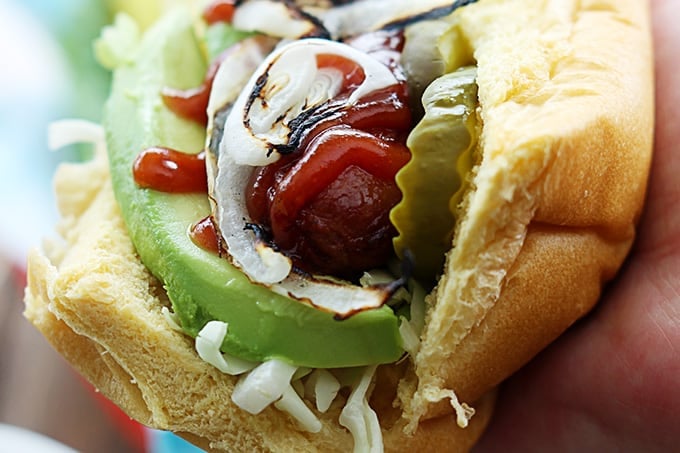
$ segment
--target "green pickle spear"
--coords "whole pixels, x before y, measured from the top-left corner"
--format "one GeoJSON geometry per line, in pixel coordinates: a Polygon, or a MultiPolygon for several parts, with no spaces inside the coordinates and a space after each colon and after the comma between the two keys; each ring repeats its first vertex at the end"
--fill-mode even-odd
{"type": "Polygon", "coordinates": [[[224,351],[248,360],[261,361],[276,358],[301,366],[328,368],[395,362],[403,353],[397,318],[389,307],[366,311],[342,321],[335,320],[333,316],[255,285],[225,260],[196,246],[188,235],[189,226],[210,214],[209,198],[203,194],[168,194],[138,187],[132,179],[132,162],[143,149],[153,146],[164,146],[187,152],[198,152],[204,147],[205,133],[202,127],[178,117],[164,107],[160,95],[162,87],[189,88],[200,84],[205,73],[206,63],[188,15],[178,12],[167,17],[145,35],[132,61],[121,63],[115,70],[112,92],[106,107],[104,122],[114,191],[127,227],[140,257],[149,270],[162,282],[183,329],[193,337],[209,321],[215,319],[228,323],[228,332],[222,347],[224,351]]]}
{"type": "Polygon", "coordinates": [[[412,153],[411,161],[398,172],[396,181],[403,194],[401,202],[394,207],[390,215],[399,235],[393,240],[398,255],[403,255],[407,249],[413,257],[416,277],[424,283],[432,283],[442,269],[445,255],[452,245],[452,233],[455,225],[457,208],[461,200],[465,179],[472,165],[472,152],[476,143],[476,121],[477,91],[475,67],[466,67],[439,77],[428,86],[421,99],[426,114],[410,134],[407,143],[412,153]]]}

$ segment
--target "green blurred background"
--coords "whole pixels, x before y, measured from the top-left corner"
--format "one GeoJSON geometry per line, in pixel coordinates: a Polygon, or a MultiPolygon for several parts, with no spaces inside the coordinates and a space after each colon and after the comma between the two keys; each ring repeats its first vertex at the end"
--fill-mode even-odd
{"type": "Polygon", "coordinates": [[[111,22],[116,12],[122,11],[132,16],[144,29],[164,10],[176,4],[191,4],[195,7],[205,2],[188,0],[99,0],[0,0],[0,74],[0,209],[0,255],[14,264],[22,265],[27,249],[51,231],[56,218],[56,213],[51,193],[51,177],[58,161],[80,159],[84,149],[76,147],[52,153],[46,149],[46,126],[52,120],[62,118],[80,118],[99,121],[101,117],[101,108],[107,94],[110,76],[95,60],[91,45],[103,26],[111,22]]]}
{"type": "Polygon", "coordinates": [[[162,451],[185,452],[191,450],[173,437],[142,429],[96,394],[47,343],[42,337],[22,316],[26,255],[31,247],[40,246],[43,238],[53,236],[57,214],[52,191],[52,175],[59,162],[79,160],[87,155],[88,147],[72,147],[54,152],[47,148],[47,124],[55,119],[78,118],[100,121],[111,75],[95,61],[92,44],[103,26],[112,22],[116,12],[124,11],[133,17],[143,30],[164,10],[178,3],[192,4],[197,9],[206,2],[197,0],[0,0],[0,451],[65,451],[50,449],[55,445],[12,443],[38,439],[41,435],[80,451],[153,453],[162,451]]]}

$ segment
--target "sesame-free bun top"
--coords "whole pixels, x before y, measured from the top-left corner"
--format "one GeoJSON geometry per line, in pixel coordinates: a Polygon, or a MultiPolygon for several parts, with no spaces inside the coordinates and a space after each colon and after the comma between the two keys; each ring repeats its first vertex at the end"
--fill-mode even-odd
{"type": "MultiPolygon", "coordinates": [[[[614,276],[631,246],[643,202],[651,155],[653,122],[652,64],[648,4],[638,0],[581,1],[571,0],[481,0],[454,13],[461,37],[478,66],[480,137],[475,166],[443,277],[431,297],[420,349],[411,361],[380,367],[371,402],[381,421],[386,450],[467,450],[479,435],[491,414],[493,389],[594,306],[606,281],[614,276]],[[447,400],[453,393],[478,410],[467,429],[458,429],[447,400]]],[[[58,229],[63,239],[29,255],[26,316],[90,382],[137,420],[150,426],[177,432],[205,448],[234,451],[348,451],[352,436],[337,423],[342,398],[325,414],[318,414],[324,427],[318,435],[302,431],[290,416],[271,407],[255,417],[236,407],[230,398],[236,378],[222,374],[196,356],[191,339],[170,328],[160,310],[169,303],[160,283],[143,267],[129,238],[112,192],[105,155],[85,164],[61,166],[55,180],[62,221],[58,229]]]]}
{"type": "Polygon", "coordinates": [[[649,10],[647,1],[594,0],[520,1],[483,0],[456,12],[460,33],[469,44],[477,63],[481,124],[479,163],[471,180],[472,187],[461,209],[462,216],[445,267],[445,272],[436,290],[415,367],[418,379],[416,396],[406,404],[415,417],[432,412],[431,401],[439,399],[443,389],[452,389],[464,401],[474,400],[521,366],[594,306],[605,282],[613,277],[630,249],[644,201],[653,143],[653,70],[649,10]]]}

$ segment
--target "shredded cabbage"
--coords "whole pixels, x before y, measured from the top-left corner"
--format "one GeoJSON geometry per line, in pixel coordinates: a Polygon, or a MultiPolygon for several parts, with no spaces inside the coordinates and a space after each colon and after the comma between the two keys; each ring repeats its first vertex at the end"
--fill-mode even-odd
{"type": "Polygon", "coordinates": [[[368,403],[368,391],[377,367],[374,365],[365,368],[359,381],[354,387],[345,406],[341,412],[339,420],[340,424],[348,429],[354,437],[354,453],[381,453],[383,450],[383,444],[382,435],[378,419],[376,414],[370,407],[368,403]]]}
{"type": "Polygon", "coordinates": [[[90,143],[94,145],[97,152],[104,152],[106,148],[104,128],[99,124],[85,120],[77,119],[65,119],[52,122],[48,126],[48,147],[52,150],[56,150],[66,146],[81,143],[90,143]]]}
{"type": "Polygon", "coordinates": [[[199,332],[195,341],[195,348],[198,354],[202,359],[221,371],[226,374],[233,375],[239,375],[254,368],[258,364],[222,353],[220,348],[227,333],[228,325],[223,322],[214,320],[207,323],[199,332]]]}
{"type": "MultiPolygon", "coordinates": [[[[401,336],[404,350],[413,356],[417,351],[420,345],[420,335],[424,326],[425,310],[425,301],[426,293],[423,287],[414,279],[410,279],[406,287],[402,287],[392,295],[389,304],[394,305],[404,302],[409,304],[409,316],[400,316],[399,332],[401,336]]],[[[366,286],[389,283],[395,279],[391,273],[384,270],[374,270],[369,272],[365,272],[360,279],[360,285],[366,286]]]]}
{"type": "Polygon", "coordinates": [[[322,426],[320,421],[304,402],[295,390],[289,385],[284,390],[281,399],[274,403],[275,407],[292,415],[300,424],[305,430],[313,433],[317,433],[321,430],[322,426]]]}
{"type": "Polygon", "coordinates": [[[426,293],[422,286],[413,281],[409,284],[410,290],[409,294],[410,298],[410,316],[408,319],[404,316],[400,316],[399,332],[402,339],[402,344],[405,351],[412,356],[416,354],[420,346],[420,336],[424,327],[425,319],[425,301],[426,293]]]}
{"type": "Polygon", "coordinates": [[[249,373],[241,378],[237,383],[232,394],[232,401],[241,408],[252,414],[258,414],[268,406],[278,400],[282,396],[284,391],[290,386],[291,379],[297,368],[278,359],[273,359],[259,365],[249,373]]]}
{"type": "Polygon", "coordinates": [[[126,62],[132,61],[141,38],[139,27],[135,21],[129,16],[123,13],[118,13],[115,18],[113,24],[104,28],[100,36],[94,43],[94,49],[95,55],[100,64],[106,68],[112,70],[126,62]]]}
{"type": "Polygon", "coordinates": [[[164,306],[161,310],[163,316],[170,327],[174,330],[178,332],[184,332],[180,325],[179,319],[176,313],[169,310],[169,308],[164,306]]]}
{"type": "Polygon", "coordinates": [[[314,398],[317,410],[322,413],[325,413],[335,399],[341,387],[341,385],[337,378],[327,370],[323,369],[316,369],[310,375],[306,383],[306,389],[314,398]]]}

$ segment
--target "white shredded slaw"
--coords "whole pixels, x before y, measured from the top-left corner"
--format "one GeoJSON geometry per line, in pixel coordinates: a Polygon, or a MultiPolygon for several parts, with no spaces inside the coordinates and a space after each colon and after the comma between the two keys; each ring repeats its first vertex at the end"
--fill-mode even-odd
{"type": "Polygon", "coordinates": [[[314,398],[317,410],[322,413],[324,413],[328,410],[335,399],[341,387],[340,382],[332,373],[325,369],[315,369],[311,374],[307,382],[307,387],[309,388],[309,392],[314,398]]]}
{"type": "Polygon", "coordinates": [[[128,61],[132,61],[141,39],[141,33],[138,25],[130,16],[124,13],[118,13],[115,17],[113,24],[105,27],[102,31],[100,37],[94,42],[94,49],[95,55],[100,64],[106,68],[111,70],[128,61]]]}
{"type": "Polygon", "coordinates": [[[179,332],[183,332],[182,328],[181,328],[179,319],[177,314],[173,312],[167,307],[163,306],[161,312],[166,321],[172,330],[179,332]]]}
{"type": "Polygon", "coordinates": [[[47,138],[49,150],[56,150],[70,145],[83,143],[92,144],[95,146],[97,152],[104,152],[106,148],[104,128],[99,124],[90,121],[79,119],[63,119],[52,122],[48,125],[47,138]]]}
{"type": "Polygon", "coordinates": [[[297,368],[287,363],[277,359],[271,359],[259,365],[249,373],[241,376],[234,389],[232,396],[232,401],[243,409],[252,414],[258,414],[268,406],[281,398],[286,388],[290,386],[291,379],[297,368]]]}
{"type": "Polygon", "coordinates": [[[290,384],[284,390],[281,399],[274,403],[275,407],[292,415],[300,424],[302,428],[309,432],[314,433],[320,432],[322,428],[322,424],[315,414],[310,409],[290,384]]]}
{"type": "Polygon", "coordinates": [[[239,375],[256,367],[257,363],[244,360],[221,352],[220,349],[223,341],[227,333],[228,327],[227,323],[214,320],[207,323],[199,332],[195,341],[195,348],[198,354],[202,359],[221,371],[226,374],[233,375],[239,375]]]}
{"type": "Polygon", "coordinates": [[[368,402],[369,389],[375,373],[377,366],[367,366],[358,382],[353,388],[351,393],[345,406],[342,410],[339,420],[340,424],[348,429],[351,433],[354,439],[354,453],[381,453],[383,450],[383,443],[381,429],[377,415],[371,408],[368,402]]]}

